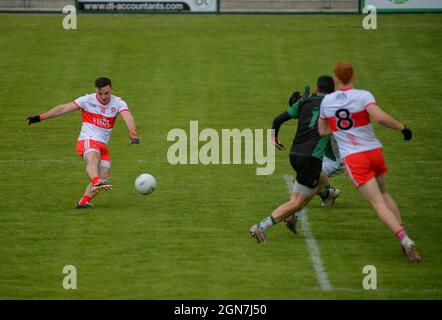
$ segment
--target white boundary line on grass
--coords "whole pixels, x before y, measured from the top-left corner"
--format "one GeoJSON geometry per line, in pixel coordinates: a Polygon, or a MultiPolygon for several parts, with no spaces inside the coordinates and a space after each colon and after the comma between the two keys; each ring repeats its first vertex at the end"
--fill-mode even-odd
{"type": "MultiPolygon", "coordinates": [[[[305,238],[309,249],[311,259],[316,273],[317,279],[323,291],[331,291],[333,290],[328,278],[328,275],[324,268],[321,257],[319,248],[314,237],[309,224],[306,210],[304,207],[301,217],[301,227],[304,233],[305,238]]],[[[293,187],[293,181],[291,175],[284,175],[284,179],[286,183],[288,192],[291,196],[293,187]]]]}
{"type": "MultiPolygon", "coordinates": [[[[324,268],[319,249],[310,227],[307,215],[307,210],[304,208],[301,215],[301,225],[310,253],[310,255],[316,274],[319,283],[322,291],[339,292],[364,292],[373,293],[380,292],[403,293],[441,293],[442,289],[424,289],[420,290],[404,289],[390,289],[386,288],[373,290],[344,288],[333,288],[329,282],[328,275],[324,268]]],[[[287,173],[284,177],[287,187],[288,192],[291,196],[293,185],[293,177],[287,173]]]]}

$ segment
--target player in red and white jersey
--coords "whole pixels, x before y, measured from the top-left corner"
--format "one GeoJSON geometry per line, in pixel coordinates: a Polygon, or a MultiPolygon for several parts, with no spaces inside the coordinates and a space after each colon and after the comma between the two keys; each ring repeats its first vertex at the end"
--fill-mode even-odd
{"type": "Polygon", "coordinates": [[[344,167],[347,174],[361,193],[370,203],[381,219],[395,234],[400,241],[401,247],[411,262],[418,262],[422,260],[416,249],[415,243],[409,238],[404,228],[399,210],[395,202],[387,191],[385,176],[388,170],[385,164],[381,144],[374,134],[370,116],[383,126],[403,132],[405,140],[410,140],[412,136],[412,131],[379,108],[372,94],[368,91],[355,89],[354,84],[355,77],[352,64],[344,61],[338,63],[334,68],[335,78],[338,89],[324,98],[321,103],[318,127],[319,133],[323,136],[333,134],[338,145],[341,156],[344,160],[344,167]]]}
{"type": "Polygon", "coordinates": [[[376,105],[375,99],[371,93],[367,91],[346,87],[344,88],[340,87],[335,92],[324,97],[324,101],[321,104],[321,117],[327,121],[330,128],[333,132],[335,139],[338,144],[341,157],[344,158],[351,154],[370,150],[382,148],[381,144],[374,134],[367,108],[372,105],[376,105]]]}
{"type": "Polygon", "coordinates": [[[130,112],[126,103],[119,97],[112,95],[112,87],[111,80],[102,76],[95,81],[96,92],[76,99],[69,103],[57,106],[44,113],[37,115],[33,115],[27,118],[29,125],[46,119],[58,117],[70,112],[81,110],[82,116],[82,128],[77,143],[77,153],[85,160],[86,166],[86,172],[91,181],[86,188],[85,193],[77,204],[75,208],[91,208],[90,200],[101,190],[112,190],[112,185],[106,182],[109,176],[111,163],[110,156],[107,146],[117,117],[119,114],[123,119],[129,131],[129,143],[134,144],[139,144],[139,139],[136,132],[136,125],[133,117],[130,112]]]}

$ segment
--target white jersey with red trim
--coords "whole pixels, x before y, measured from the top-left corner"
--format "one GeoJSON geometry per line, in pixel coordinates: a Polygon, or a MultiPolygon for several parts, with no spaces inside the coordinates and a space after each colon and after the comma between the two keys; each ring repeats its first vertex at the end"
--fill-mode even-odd
{"type": "Polygon", "coordinates": [[[350,88],[346,89],[339,89],[332,93],[325,96],[321,103],[320,112],[320,118],[327,121],[332,131],[338,145],[340,154],[342,158],[354,153],[366,151],[380,148],[383,146],[375,136],[371,123],[370,116],[366,110],[369,105],[376,104],[375,99],[371,93],[365,90],[361,90],[350,88]]]}
{"type": "Polygon", "coordinates": [[[88,94],[79,98],[78,98],[73,101],[82,112],[82,128],[78,140],[83,140],[90,139],[108,144],[117,115],[122,112],[129,109],[128,108],[127,104],[119,97],[112,95],[110,100],[105,104],[101,103],[95,94],[88,94]]]}

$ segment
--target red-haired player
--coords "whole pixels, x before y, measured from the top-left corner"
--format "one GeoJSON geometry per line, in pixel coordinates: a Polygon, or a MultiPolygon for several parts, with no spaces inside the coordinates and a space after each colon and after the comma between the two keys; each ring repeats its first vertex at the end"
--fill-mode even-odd
{"type": "Polygon", "coordinates": [[[70,112],[81,109],[82,113],[82,126],[77,145],[77,153],[85,160],[86,166],[86,172],[91,181],[87,187],[84,194],[75,207],[78,209],[93,207],[90,203],[91,199],[101,190],[112,190],[112,185],[107,182],[110,171],[110,157],[107,145],[109,141],[116,118],[120,114],[130,132],[129,143],[138,145],[139,141],[136,131],[136,127],[134,119],[130,112],[126,103],[119,97],[112,95],[112,87],[111,80],[102,76],[95,81],[96,92],[92,94],[86,95],[66,104],[57,106],[42,114],[29,116],[27,119],[29,125],[48,119],[58,117],[70,112]]]}
{"type": "Polygon", "coordinates": [[[321,104],[318,127],[319,133],[323,136],[333,134],[338,145],[341,156],[344,160],[344,167],[347,174],[364,197],[372,206],[382,221],[396,236],[400,241],[401,247],[411,262],[420,262],[421,258],[414,243],[407,234],[402,223],[399,210],[395,202],[387,191],[385,175],[388,171],[384,161],[381,144],[374,134],[370,119],[370,115],[379,123],[385,127],[401,131],[405,139],[409,141],[412,137],[412,131],[379,108],[372,94],[364,90],[354,89],[355,74],[351,63],[344,61],[339,63],[334,67],[335,79],[338,89],[334,92],[324,97],[321,104]]]}

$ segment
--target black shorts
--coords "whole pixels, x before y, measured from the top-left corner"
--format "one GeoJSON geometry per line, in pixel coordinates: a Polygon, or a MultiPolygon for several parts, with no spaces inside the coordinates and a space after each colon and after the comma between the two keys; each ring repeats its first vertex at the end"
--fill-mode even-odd
{"type": "Polygon", "coordinates": [[[322,160],[315,157],[294,155],[295,154],[290,154],[290,162],[293,168],[297,174],[296,178],[297,182],[309,188],[315,188],[319,182],[320,176],[322,169],[322,160]]]}

